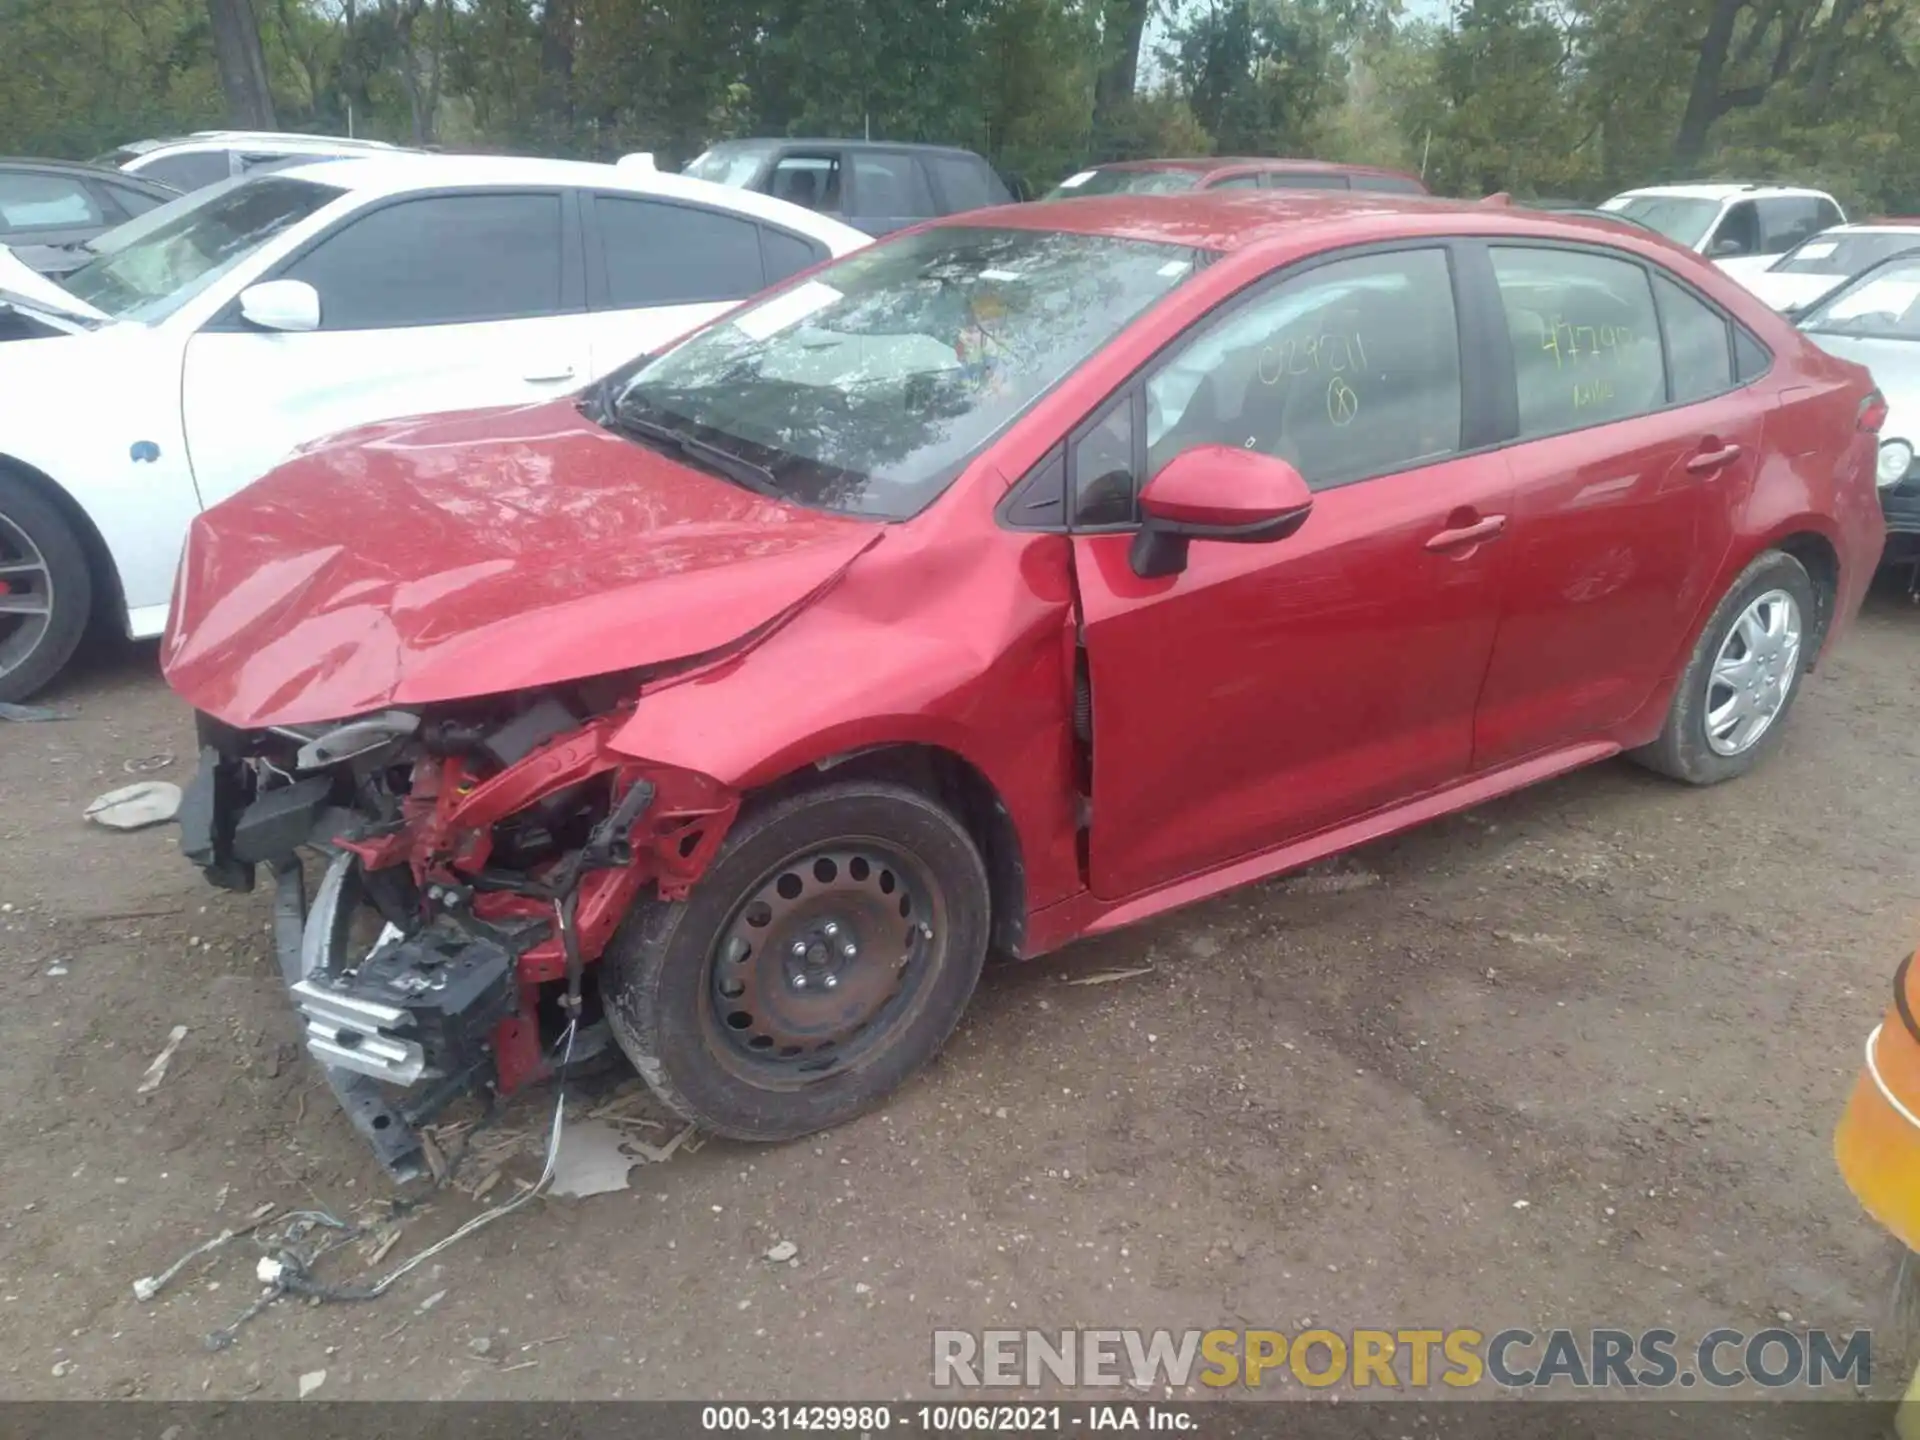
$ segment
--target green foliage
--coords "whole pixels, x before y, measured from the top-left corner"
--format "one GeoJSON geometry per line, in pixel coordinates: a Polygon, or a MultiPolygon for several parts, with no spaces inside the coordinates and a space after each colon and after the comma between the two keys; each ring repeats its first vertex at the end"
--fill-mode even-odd
{"type": "MultiPolygon", "coordinates": [[[[1040,189],[1092,159],[1215,152],[1308,155],[1421,169],[1439,191],[1475,195],[1494,190],[1592,200],[1630,185],[1672,178],[1786,178],[1824,184],[1851,206],[1882,212],[1920,210],[1920,84],[1920,0],[1454,0],[1443,19],[1402,17],[1398,0],[253,0],[278,113],[289,127],[467,147],[607,158],[637,148],[680,162],[717,139],[756,134],[835,134],[967,144],[1040,189]]],[[[92,155],[131,138],[227,124],[206,0],[0,0],[0,151],[92,155]]]]}

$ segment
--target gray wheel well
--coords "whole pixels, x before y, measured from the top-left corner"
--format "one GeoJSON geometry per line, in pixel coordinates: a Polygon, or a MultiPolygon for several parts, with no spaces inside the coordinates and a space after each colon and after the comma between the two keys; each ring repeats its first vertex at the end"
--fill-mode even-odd
{"type": "Polygon", "coordinates": [[[1810,670],[1817,659],[1833,617],[1841,582],[1839,557],[1834,547],[1825,537],[1814,532],[1800,532],[1784,538],[1774,547],[1798,560],[1808,574],[1813,583],[1819,607],[1816,643],[1808,648],[1808,667],[1810,670]]]}
{"type": "Polygon", "coordinates": [[[1017,831],[1000,796],[983,774],[962,756],[941,747],[918,744],[888,744],[829,757],[753,791],[750,800],[784,797],[834,781],[856,778],[882,780],[912,788],[939,802],[960,820],[979,850],[989,877],[992,945],[1016,957],[1024,952],[1026,911],[1026,881],[1017,831]]]}
{"type": "Polygon", "coordinates": [[[107,545],[88,515],[64,488],[43,472],[12,457],[0,453],[0,469],[29,485],[58,510],[69,524],[86,557],[94,587],[93,608],[89,620],[91,628],[112,618],[117,633],[125,634],[126,605],[119,575],[107,545]]]}

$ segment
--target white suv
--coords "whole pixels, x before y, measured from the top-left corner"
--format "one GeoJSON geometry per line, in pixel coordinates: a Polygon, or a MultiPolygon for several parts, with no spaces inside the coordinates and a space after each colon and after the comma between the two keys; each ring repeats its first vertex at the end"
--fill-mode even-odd
{"type": "Polygon", "coordinates": [[[1738,277],[1758,271],[1812,235],[1845,222],[1845,214],[1833,197],[1821,191],[1796,187],[1731,184],[1696,184],[1649,187],[1626,191],[1604,202],[1600,208],[1625,215],[1710,259],[1723,270],[1738,277]]]}
{"type": "Polygon", "coordinates": [[[865,247],[870,237],[841,223],[772,197],[638,168],[529,158],[389,156],[299,166],[207,188],[166,222],[53,282],[0,249],[0,702],[23,699],[62,668],[94,611],[137,639],[162,633],[183,535],[199,511],[244,487],[304,442],[383,418],[559,400],[816,263],[865,247]]]}
{"type": "Polygon", "coordinates": [[[122,146],[93,161],[160,181],[182,191],[195,190],[230,177],[307,161],[400,153],[400,148],[378,141],[284,132],[228,131],[200,131],[187,136],[140,140],[122,146]]]}

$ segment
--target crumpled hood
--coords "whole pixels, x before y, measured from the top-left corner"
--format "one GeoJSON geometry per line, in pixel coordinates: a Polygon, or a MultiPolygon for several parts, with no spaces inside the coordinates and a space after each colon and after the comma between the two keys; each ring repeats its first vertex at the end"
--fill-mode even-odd
{"type": "Polygon", "coordinates": [[[878,523],[828,515],[760,497],[604,430],[565,401],[377,424],[318,443],[193,522],[161,654],[167,681],[192,705],[240,728],[334,720],[392,705],[419,705],[554,684],[721,650],[806,600],[885,533],[878,523]]]}

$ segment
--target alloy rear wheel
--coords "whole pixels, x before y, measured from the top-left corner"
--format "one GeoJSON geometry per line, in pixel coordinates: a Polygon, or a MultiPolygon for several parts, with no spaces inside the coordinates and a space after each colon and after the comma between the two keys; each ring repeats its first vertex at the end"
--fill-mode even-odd
{"type": "Polygon", "coordinates": [[[24,701],[45,686],[66,664],[83,637],[92,603],[92,584],[85,554],[60,511],[23,478],[0,467],[0,702],[24,701]]]}

